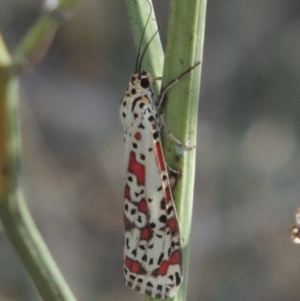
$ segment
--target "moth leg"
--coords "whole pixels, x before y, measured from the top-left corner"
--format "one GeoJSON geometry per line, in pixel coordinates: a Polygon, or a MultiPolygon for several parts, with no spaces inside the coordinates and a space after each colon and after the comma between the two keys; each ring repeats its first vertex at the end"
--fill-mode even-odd
{"type": "Polygon", "coordinates": [[[164,100],[164,97],[167,91],[183,77],[189,73],[195,68],[200,65],[201,62],[197,62],[196,64],[189,68],[177,77],[169,82],[165,87],[161,89],[161,92],[158,98],[157,105],[159,109],[162,105],[164,100]]]}
{"type": "Polygon", "coordinates": [[[191,150],[196,148],[196,145],[189,145],[189,142],[185,143],[183,143],[172,134],[168,128],[166,123],[164,119],[164,115],[162,114],[161,113],[160,118],[161,128],[165,130],[164,131],[167,135],[168,138],[176,144],[184,149],[184,151],[186,151],[191,150]]]}

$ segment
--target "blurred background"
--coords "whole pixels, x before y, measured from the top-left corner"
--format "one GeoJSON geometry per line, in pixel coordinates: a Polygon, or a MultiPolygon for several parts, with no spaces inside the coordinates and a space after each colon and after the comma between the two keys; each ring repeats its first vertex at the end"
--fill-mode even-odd
{"type": "MultiPolygon", "coordinates": [[[[300,247],[291,243],[289,228],[294,222],[294,214],[300,203],[300,6],[299,0],[246,1],[210,1],[208,3],[199,113],[195,197],[192,233],[188,300],[222,301],[231,300],[281,301],[300,300],[300,247]]],[[[144,300],[143,296],[124,287],[122,270],[123,236],[123,185],[124,167],[122,127],[119,118],[119,104],[134,68],[135,52],[124,1],[82,0],[71,18],[62,25],[46,58],[21,78],[21,105],[23,144],[24,190],[31,211],[38,226],[62,272],[79,300],[144,300]]],[[[2,230],[0,234],[0,301],[40,301],[25,271],[2,230]]],[[[37,0],[0,0],[0,27],[10,51],[14,50],[21,38],[41,14],[42,2],[37,0]]],[[[169,1],[153,0],[163,42],[165,46],[169,1]]]]}

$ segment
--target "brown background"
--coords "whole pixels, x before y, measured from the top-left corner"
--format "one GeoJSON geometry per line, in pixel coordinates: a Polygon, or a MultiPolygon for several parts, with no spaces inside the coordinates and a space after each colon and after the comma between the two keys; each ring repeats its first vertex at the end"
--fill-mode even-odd
{"type": "MultiPolygon", "coordinates": [[[[300,0],[261,0],[219,1],[209,0],[208,7],[199,114],[196,180],[193,226],[191,236],[191,262],[188,300],[223,301],[232,300],[255,301],[292,301],[300,299],[300,246],[291,244],[289,228],[294,221],[294,212],[300,204],[300,159],[299,148],[300,112],[300,0]]],[[[135,55],[125,4],[119,0],[83,0],[78,6],[73,17],[61,27],[47,57],[29,73],[22,76],[21,86],[22,104],[23,160],[24,173],[23,184],[28,203],[36,222],[65,277],[79,300],[143,300],[142,296],[124,287],[122,272],[123,231],[122,216],[123,204],[122,199],[124,166],[122,129],[118,114],[118,107],[134,67],[135,55]]],[[[0,301],[35,301],[39,299],[27,275],[4,234],[0,231],[0,301]]],[[[41,2],[32,0],[0,0],[0,26],[10,50],[14,49],[20,39],[41,13],[41,2]]],[[[169,1],[155,0],[154,4],[164,45],[167,23],[169,1]]]]}

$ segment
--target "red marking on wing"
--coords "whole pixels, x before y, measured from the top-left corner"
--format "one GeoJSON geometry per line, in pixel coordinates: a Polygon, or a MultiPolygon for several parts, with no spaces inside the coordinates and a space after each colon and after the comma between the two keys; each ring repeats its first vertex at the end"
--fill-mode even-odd
{"type": "Polygon", "coordinates": [[[133,151],[130,153],[129,162],[129,168],[128,166],[129,172],[130,172],[136,175],[138,184],[141,185],[145,185],[145,166],[137,161],[136,159],[136,155],[133,151]]]}
{"type": "Polygon", "coordinates": [[[139,262],[135,261],[134,261],[131,267],[131,271],[134,273],[139,273],[141,269],[141,264],[139,262]]]}
{"type": "Polygon", "coordinates": [[[161,275],[159,276],[163,276],[167,274],[170,265],[182,264],[181,263],[181,255],[180,251],[177,250],[173,252],[170,257],[169,260],[165,260],[160,264],[159,268],[153,271],[153,275],[156,276],[161,275]]]}
{"type": "Polygon", "coordinates": [[[151,237],[151,233],[150,229],[146,227],[147,228],[142,229],[141,232],[140,239],[142,240],[146,240],[148,241],[151,237]]]}
{"type": "Polygon", "coordinates": [[[131,199],[130,192],[130,188],[127,184],[125,187],[125,191],[124,195],[125,193],[125,198],[129,200],[131,199]]]}
{"type": "Polygon", "coordinates": [[[155,145],[156,152],[158,165],[159,165],[159,169],[163,171],[164,169],[165,171],[165,166],[163,153],[161,145],[158,141],[155,145]]]}
{"type": "Polygon", "coordinates": [[[161,275],[166,275],[169,267],[169,262],[167,261],[163,261],[160,266],[159,269],[158,274],[161,275]]]}
{"type": "Polygon", "coordinates": [[[131,266],[133,262],[134,261],[129,258],[127,256],[124,261],[124,263],[127,268],[131,269],[131,266]]]}
{"type": "Polygon", "coordinates": [[[136,140],[140,140],[142,137],[141,133],[139,132],[137,132],[134,136],[136,140]]]}
{"type": "Polygon", "coordinates": [[[168,186],[165,190],[165,199],[167,203],[171,201],[171,196],[170,187],[168,186]]]}
{"type": "Polygon", "coordinates": [[[181,262],[181,254],[178,250],[176,251],[175,251],[171,254],[170,259],[169,261],[170,265],[180,264],[181,262]]]}
{"type": "Polygon", "coordinates": [[[131,259],[127,257],[126,256],[124,263],[127,268],[133,273],[139,273],[141,270],[141,265],[138,261],[134,261],[131,259]]]}
{"type": "Polygon", "coordinates": [[[178,228],[177,222],[176,218],[172,217],[173,218],[170,218],[168,222],[170,229],[172,233],[177,232],[178,228]]]}
{"type": "Polygon", "coordinates": [[[138,207],[139,211],[144,212],[144,213],[147,212],[148,208],[147,203],[145,199],[143,199],[138,203],[138,207]]]}

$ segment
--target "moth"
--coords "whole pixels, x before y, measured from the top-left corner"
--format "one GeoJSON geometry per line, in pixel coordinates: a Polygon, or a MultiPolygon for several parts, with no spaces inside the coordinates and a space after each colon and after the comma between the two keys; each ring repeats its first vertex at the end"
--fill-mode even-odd
{"type": "MultiPolygon", "coordinates": [[[[160,95],[157,99],[152,91],[151,86],[156,79],[150,73],[141,70],[142,60],[147,48],[153,37],[145,48],[142,55],[140,55],[142,41],[145,30],[144,31],[141,40],[134,74],[131,77],[120,107],[120,115],[124,132],[125,153],[126,167],[124,197],[125,208],[124,213],[125,235],[124,258],[124,275],[126,285],[139,292],[155,298],[163,299],[173,297],[177,292],[182,282],[182,251],[178,219],[172,193],[161,141],[161,133],[163,125],[159,110],[166,91],[182,77],[188,73],[200,63],[194,65],[172,81],[161,91],[160,95]]],[[[147,25],[151,15],[151,11],[146,24],[147,25]]]]}

